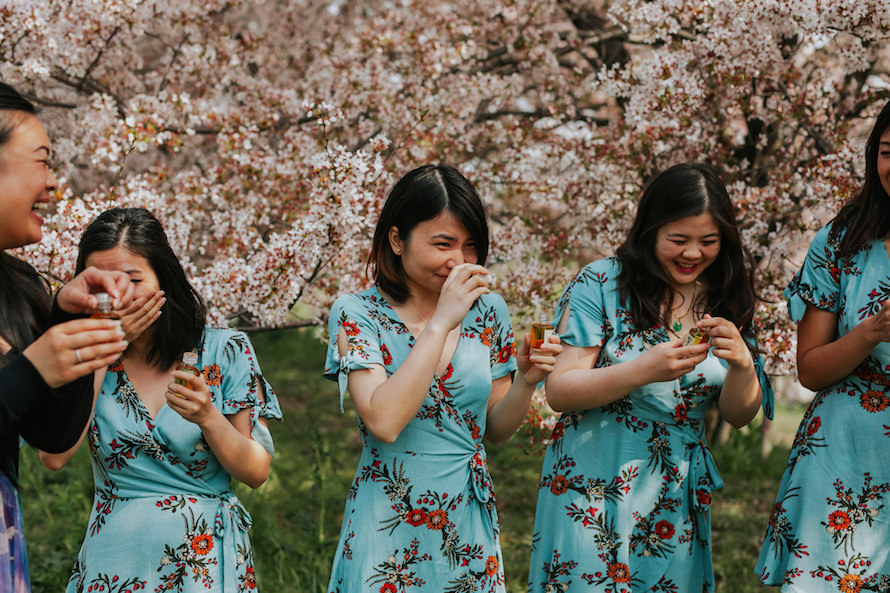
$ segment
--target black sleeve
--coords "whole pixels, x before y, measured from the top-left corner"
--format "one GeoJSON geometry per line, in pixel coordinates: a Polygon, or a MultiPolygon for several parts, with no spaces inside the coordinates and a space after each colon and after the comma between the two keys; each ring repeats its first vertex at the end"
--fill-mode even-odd
{"type": "MultiPolygon", "coordinates": [[[[44,381],[37,370],[24,355],[19,355],[11,363],[0,369],[0,434],[9,434],[15,430],[30,444],[51,453],[63,452],[76,444],[89,418],[92,405],[93,373],[55,389],[50,388],[44,381]]],[[[65,313],[54,302],[52,324],[76,317],[65,313]]]]}

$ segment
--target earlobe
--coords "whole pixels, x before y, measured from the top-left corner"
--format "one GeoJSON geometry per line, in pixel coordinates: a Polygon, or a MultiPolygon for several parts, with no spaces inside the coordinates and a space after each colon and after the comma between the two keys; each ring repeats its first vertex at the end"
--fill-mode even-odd
{"type": "Polygon", "coordinates": [[[402,242],[399,234],[398,227],[392,226],[389,231],[388,236],[390,246],[393,252],[397,255],[401,255],[402,247],[402,242]]]}

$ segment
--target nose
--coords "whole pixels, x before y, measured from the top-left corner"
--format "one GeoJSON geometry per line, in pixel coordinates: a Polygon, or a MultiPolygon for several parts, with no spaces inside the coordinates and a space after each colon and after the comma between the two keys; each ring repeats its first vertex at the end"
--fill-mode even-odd
{"type": "Polygon", "coordinates": [[[449,254],[448,265],[449,269],[461,264],[465,263],[465,260],[463,252],[461,249],[455,249],[449,254]]]}
{"type": "Polygon", "coordinates": [[[697,243],[690,242],[686,244],[683,254],[686,257],[693,258],[697,258],[701,256],[701,246],[697,243]]]}
{"type": "Polygon", "coordinates": [[[58,183],[57,179],[52,170],[48,170],[46,180],[46,189],[51,192],[56,190],[58,187],[58,183]]]}

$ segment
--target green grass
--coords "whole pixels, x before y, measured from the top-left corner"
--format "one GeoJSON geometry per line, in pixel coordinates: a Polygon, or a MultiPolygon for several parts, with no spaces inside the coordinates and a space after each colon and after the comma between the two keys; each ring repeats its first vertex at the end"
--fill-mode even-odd
{"type": "MultiPolygon", "coordinates": [[[[236,491],[254,518],[252,537],[261,593],[324,593],[337,540],[345,496],[357,464],[360,446],[354,409],[347,401],[345,413],[340,415],[336,385],[321,376],[325,347],[307,331],[286,330],[251,335],[265,375],[278,393],[286,421],[270,426],[277,447],[269,480],[256,491],[238,484],[236,491]]],[[[787,446],[777,445],[766,459],[761,457],[757,430],[734,431],[729,442],[713,451],[727,487],[715,495],[712,520],[716,579],[720,593],[744,593],[771,590],[758,585],[753,569],[770,508],[787,455],[787,446]]],[[[92,496],[92,487],[87,450],[83,448],[66,468],[56,474],[41,467],[33,450],[22,450],[21,483],[30,558],[33,593],[57,592],[63,590],[86,527],[92,496]]],[[[542,456],[523,453],[521,439],[515,438],[502,447],[489,447],[489,463],[496,488],[508,592],[525,592],[536,492],[542,456]]],[[[795,427],[803,411],[799,407],[778,407],[779,425],[795,427]]]]}

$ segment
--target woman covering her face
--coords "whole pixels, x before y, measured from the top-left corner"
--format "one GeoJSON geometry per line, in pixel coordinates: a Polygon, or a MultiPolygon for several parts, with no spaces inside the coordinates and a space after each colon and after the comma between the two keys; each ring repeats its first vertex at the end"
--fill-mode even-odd
{"type": "Polygon", "coordinates": [[[325,375],[340,382],[341,398],[347,387],[358,413],[363,449],[353,485],[349,492],[328,591],[342,593],[405,591],[501,592],[505,590],[493,489],[482,438],[498,443],[505,441],[524,419],[533,389],[547,375],[560,348],[556,339],[537,354],[530,354],[527,337],[517,355],[509,315],[503,299],[490,292],[485,262],[488,251],[488,227],[480,199],[470,182],[453,167],[426,165],[407,173],[390,192],[377,223],[370,259],[375,285],[361,292],[339,297],[329,317],[330,340],[325,375]]]}
{"type": "MultiPolygon", "coordinates": [[[[273,446],[265,421],[281,418],[275,394],[262,375],[251,344],[243,332],[205,326],[205,306],[188,281],[158,220],[144,208],[115,209],[102,213],[86,228],[80,243],[78,266],[125,272],[135,286],[134,307],[121,309],[121,320],[128,335],[135,334],[120,359],[97,375],[94,414],[85,435],[89,443],[95,488],[94,500],[86,534],[68,584],[68,592],[100,591],[112,581],[119,590],[198,592],[253,590],[257,585],[250,537],[251,517],[231,489],[231,478],[256,488],[268,478],[273,446]],[[179,365],[186,352],[194,355],[190,370],[179,365]]],[[[53,470],[63,466],[76,451],[76,447],[60,455],[41,454],[41,460],[53,470]]]]}

